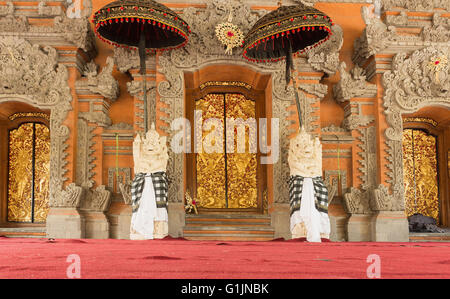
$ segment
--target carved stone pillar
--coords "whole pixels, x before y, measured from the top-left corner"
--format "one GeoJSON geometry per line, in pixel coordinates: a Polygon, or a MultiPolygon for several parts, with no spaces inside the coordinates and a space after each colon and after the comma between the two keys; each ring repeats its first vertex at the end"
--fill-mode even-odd
{"type": "Polygon", "coordinates": [[[170,236],[175,238],[184,236],[183,235],[183,228],[185,225],[185,216],[184,203],[169,202],[168,207],[168,216],[169,234],[170,236]]]}
{"type": "Polygon", "coordinates": [[[54,203],[54,205],[50,207],[46,222],[47,237],[50,238],[75,239],[85,238],[85,219],[82,214],[79,213],[78,208],[80,205],[82,196],[84,192],[82,188],[71,183],[67,188],[60,193],[58,204],[54,203]]]}
{"type": "Polygon", "coordinates": [[[86,198],[83,202],[83,206],[81,212],[85,219],[85,238],[100,239],[108,239],[110,236],[110,225],[105,213],[109,208],[111,200],[111,191],[106,190],[105,186],[100,186],[91,191],[92,190],[87,190],[86,198]]]}
{"type": "Polygon", "coordinates": [[[350,192],[344,195],[344,199],[345,207],[346,211],[351,214],[350,218],[348,219],[347,228],[348,241],[353,242],[361,242],[372,241],[372,232],[371,234],[372,225],[371,227],[372,215],[369,205],[369,192],[363,192],[358,189],[354,188],[350,188],[350,192]]]}

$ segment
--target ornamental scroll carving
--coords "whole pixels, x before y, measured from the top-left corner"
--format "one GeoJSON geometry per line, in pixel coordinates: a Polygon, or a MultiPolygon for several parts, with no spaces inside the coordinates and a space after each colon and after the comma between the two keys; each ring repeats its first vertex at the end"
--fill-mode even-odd
{"type": "Polygon", "coordinates": [[[72,99],[68,82],[68,72],[65,66],[57,63],[58,56],[56,50],[50,46],[42,47],[38,45],[32,45],[23,39],[15,37],[0,37],[0,102],[13,100],[27,103],[42,109],[50,109],[50,144],[51,148],[50,167],[50,207],[74,207],[79,206],[82,190],[74,184],[69,185],[66,189],[63,188],[67,164],[65,151],[67,147],[66,142],[69,136],[69,128],[63,124],[68,112],[72,109],[71,104],[72,99]]]}
{"type": "MultiPolygon", "coordinates": [[[[384,103],[386,119],[389,126],[385,132],[387,149],[388,173],[392,193],[391,200],[397,203],[389,205],[378,205],[385,209],[403,209],[399,203],[403,203],[404,197],[403,172],[402,141],[403,122],[402,121],[402,113],[412,113],[428,105],[438,105],[446,107],[450,107],[450,69],[447,56],[450,54],[450,46],[438,46],[427,48],[413,52],[408,58],[405,53],[398,54],[394,57],[391,71],[387,71],[383,76],[384,96],[384,103]]],[[[382,202],[386,196],[385,188],[379,190],[378,195],[378,201],[382,202]]]]}

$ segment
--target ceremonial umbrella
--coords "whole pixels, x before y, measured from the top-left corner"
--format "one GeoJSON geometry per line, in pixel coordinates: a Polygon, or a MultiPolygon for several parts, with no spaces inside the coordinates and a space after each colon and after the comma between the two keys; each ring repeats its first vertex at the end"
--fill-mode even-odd
{"type": "Polygon", "coordinates": [[[183,47],[188,41],[188,36],[190,29],[187,23],[180,18],[176,13],[165,6],[152,0],[119,0],[106,5],[94,14],[93,21],[95,25],[95,33],[101,40],[116,47],[120,47],[135,50],[139,50],[140,64],[140,72],[144,77],[143,81],[144,87],[144,115],[145,131],[148,131],[147,111],[145,54],[152,52],[169,50],[183,47]]]}
{"type": "MultiPolygon", "coordinates": [[[[286,85],[290,82],[293,69],[293,55],[302,53],[320,45],[328,40],[332,34],[331,30],[332,20],[326,15],[320,11],[310,6],[300,4],[292,6],[282,6],[260,18],[246,36],[243,45],[243,57],[252,62],[276,62],[286,58],[286,85]]],[[[295,87],[295,94],[300,126],[302,125],[300,106],[297,89],[295,87]]],[[[295,86],[296,84],[295,76],[292,76],[295,86]]]]}

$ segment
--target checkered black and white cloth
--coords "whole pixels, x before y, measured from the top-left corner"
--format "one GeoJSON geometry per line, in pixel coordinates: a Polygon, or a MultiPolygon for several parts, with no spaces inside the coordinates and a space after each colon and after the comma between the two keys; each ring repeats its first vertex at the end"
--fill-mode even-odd
{"type": "MultiPolygon", "coordinates": [[[[295,211],[300,210],[302,193],[304,177],[296,175],[298,176],[291,176],[288,182],[289,184],[290,210],[290,215],[292,215],[295,211]]],[[[315,203],[316,209],[321,212],[328,213],[328,191],[321,177],[316,177],[312,179],[314,187],[315,203]]]]}
{"type": "MultiPolygon", "coordinates": [[[[167,176],[165,172],[150,173],[155,193],[155,197],[157,208],[167,208],[168,200],[168,180],[167,176]]],[[[139,208],[139,204],[142,194],[144,188],[145,180],[146,173],[137,173],[132,183],[131,191],[132,199],[132,209],[133,213],[137,212],[139,208]]]]}

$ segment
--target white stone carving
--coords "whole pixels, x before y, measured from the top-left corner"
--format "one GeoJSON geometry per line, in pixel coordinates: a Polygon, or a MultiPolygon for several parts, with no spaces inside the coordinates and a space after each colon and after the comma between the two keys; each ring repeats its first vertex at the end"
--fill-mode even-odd
{"type": "Polygon", "coordinates": [[[137,134],[133,143],[134,173],[146,173],[165,172],[166,170],[169,157],[168,155],[167,140],[166,136],[160,136],[156,130],[154,124],[152,124],[151,129],[146,134],[144,138],[139,134],[137,134]]]}
{"type": "Polygon", "coordinates": [[[302,127],[299,133],[295,137],[290,140],[288,163],[289,163],[290,173],[291,176],[314,177],[322,176],[322,146],[318,137],[314,138],[302,127]]]}
{"type": "Polygon", "coordinates": [[[340,81],[333,87],[333,91],[335,99],[339,102],[351,101],[350,99],[358,97],[375,97],[377,92],[377,86],[366,81],[366,76],[364,70],[358,66],[356,66],[348,73],[346,70],[346,66],[345,62],[341,62],[339,67],[340,75],[340,81]]]}

